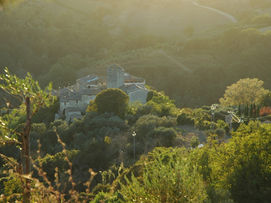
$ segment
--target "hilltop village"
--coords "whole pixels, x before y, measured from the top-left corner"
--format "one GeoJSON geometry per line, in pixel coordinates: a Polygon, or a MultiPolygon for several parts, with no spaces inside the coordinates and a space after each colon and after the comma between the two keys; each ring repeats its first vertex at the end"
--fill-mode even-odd
{"type": "Polygon", "coordinates": [[[80,119],[84,114],[90,102],[95,99],[97,94],[103,90],[107,88],[118,88],[126,92],[129,97],[129,103],[139,102],[143,104],[146,103],[147,95],[149,90],[145,86],[145,79],[137,77],[125,72],[123,68],[117,65],[111,65],[107,70],[107,76],[104,78],[93,74],[77,79],[75,84],[58,90],[57,95],[59,99],[60,106],[58,114],[56,114],[56,120],[61,118],[67,121],[73,121],[75,118],[80,119]]]}

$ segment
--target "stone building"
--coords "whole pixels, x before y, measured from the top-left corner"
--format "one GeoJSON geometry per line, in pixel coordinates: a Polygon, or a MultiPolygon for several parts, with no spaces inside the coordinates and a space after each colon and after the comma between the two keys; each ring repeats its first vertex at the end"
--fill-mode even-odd
{"type": "Polygon", "coordinates": [[[145,86],[138,84],[131,84],[127,85],[124,85],[119,88],[126,92],[129,97],[129,103],[133,103],[138,102],[144,104],[146,103],[147,96],[149,91],[145,86]]]}
{"type": "Polygon", "coordinates": [[[98,76],[94,75],[88,75],[84,77],[80,78],[76,80],[76,84],[59,90],[57,94],[59,98],[60,106],[59,112],[56,116],[56,119],[60,118],[64,118],[68,121],[73,121],[75,118],[80,119],[85,112],[90,102],[95,99],[97,94],[101,91],[106,88],[119,88],[128,94],[130,99],[130,103],[139,102],[143,104],[146,103],[147,96],[148,90],[145,86],[145,80],[142,78],[136,77],[127,73],[125,73],[124,69],[117,65],[113,65],[108,68],[107,73],[106,81],[101,80],[98,76]]]}
{"type": "Polygon", "coordinates": [[[137,77],[133,76],[128,73],[125,73],[124,69],[117,65],[113,65],[108,68],[107,73],[107,88],[119,88],[126,92],[129,97],[129,99],[130,103],[139,102],[143,104],[146,103],[147,96],[148,92],[148,90],[145,86],[145,80],[142,78],[137,77]]]}
{"type": "Polygon", "coordinates": [[[89,75],[82,78],[78,79],[74,85],[58,90],[58,94],[60,105],[59,111],[57,115],[56,114],[56,119],[60,118],[64,118],[68,121],[72,121],[76,118],[81,118],[82,116],[85,112],[88,106],[90,101],[95,99],[96,95],[103,89],[105,88],[101,82],[99,81],[99,77],[94,75],[89,75]]]}
{"type": "Polygon", "coordinates": [[[125,74],[124,69],[119,66],[115,65],[111,65],[107,70],[107,79],[106,84],[107,82],[107,88],[118,88],[122,86],[123,86],[124,82],[124,76],[125,74]]]}
{"type": "Polygon", "coordinates": [[[88,106],[90,101],[95,99],[96,96],[101,90],[97,88],[95,89],[86,89],[78,91],[76,89],[70,88],[65,88],[61,90],[59,98],[60,105],[59,116],[63,118],[64,116],[67,121],[72,120],[76,117],[77,118],[85,112],[88,106]],[[77,116],[73,116],[74,115],[75,115],[77,116]]]}

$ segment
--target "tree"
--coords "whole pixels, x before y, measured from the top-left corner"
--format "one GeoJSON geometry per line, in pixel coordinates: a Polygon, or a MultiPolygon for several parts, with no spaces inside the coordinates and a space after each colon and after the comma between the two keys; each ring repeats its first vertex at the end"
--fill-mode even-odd
{"type": "Polygon", "coordinates": [[[261,101],[261,105],[266,106],[271,106],[271,92],[269,91],[268,93],[263,96],[261,101]]]}
{"type": "Polygon", "coordinates": [[[128,95],[123,91],[119,89],[115,88],[110,88],[100,92],[96,97],[94,102],[97,107],[97,111],[100,113],[113,113],[118,116],[123,117],[128,107],[128,103],[129,99],[128,95]]]}
{"type": "Polygon", "coordinates": [[[129,179],[127,175],[122,182],[120,180],[120,188],[118,192],[121,194],[125,202],[201,202],[205,202],[207,199],[207,194],[202,177],[198,172],[193,162],[190,161],[187,152],[184,148],[157,148],[151,152],[141,161],[137,162],[137,167],[142,174],[139,177],[135,176],[133,172],[129,179]]]}
{"type": "Polygon", "coordinates": [[[242,124],[237,131],[233,134],[233,138],[226,145],[221,147],[221,149],[216,151],[214,156],[220,157],[215,162],[216,169],[215,177],[220,173],[219,180],[223,188],[228,188],[235,203],[236,202],[270,202],[271,198],[270,194],[271,190],[271,172],[270,167],[271,159],[270,155],[271,151],[270,140],[271,142],[271,129],[269,125],[265,125],[258,122],[251,122],[247,125],[242,124]],[[217,171],[218,168],[221,171],[217,171]]]}
{"type": "Polygon", "coordinates": [[[258,104],[260,103],[263,96],[268,93],[268,90],[264,89],[263,86],[264,82],[256,78],[253,79],[247,78],[239,80],[237,83],[235,83],[230,86],[228,86],[225,92],[224,97],[220,99],[220,103],[225,106],[234,106],[243,105],[258,104]]]}
{"type": "MultiPolygon", "coordinates": [[[[29,177],[31,174],[31,168],[30,145],[30,133],[32,122],[32,117],[38,112],[40,108],[44,107],[48,107],[54,100],[54,98],[51,94],[52,88],[52,83],[43,91],[40,87],[38,83],[32,79],[32,76],[28,73],[25,79],[21,79],[14,75],[10,74],[7,68],[4,69],[4,74],[0,75],[0,88],[9,94],[15,96],[19,97],[22,102],[21,108],[17,109],[13,109],[12,111],[24,111],[25,121],[24,126],[22,130],[18,130],[18,126],[15,126],[15,129],[10,126],[10,115],[0,117],[0,143],[14,143],[19,145],[21,149],[21,154],[22,160],[18,167],[19,173],[23,174],[22,178],[23,184],[23,202],[30,203],[30,182],[29,177]]],[[[6,159],[9,161],[10,159],[6,159]]]]}

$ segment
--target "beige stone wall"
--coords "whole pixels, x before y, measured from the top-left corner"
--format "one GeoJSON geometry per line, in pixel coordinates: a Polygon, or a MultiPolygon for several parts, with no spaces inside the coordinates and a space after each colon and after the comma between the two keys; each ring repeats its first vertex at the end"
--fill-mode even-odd
{"type": "Polygon", "coordinates": [[[149,90],[140,89],[134,92],[129,93],[130,103],[139,102],[143,104],[147,103],[146,102],[148,91],[149,90]]]}
{"type": "Polygon", "coordinates": [[[107,88],[118,88],[122,86],[123,84],[124,86],[124,72],[119,68],[110,67],[109,69],[108,67],[107,74],[107,88]]]}
{"type": "Polygon", "coordinates": [[[73,121],[75,118],[78,119],[82,118],[81,112],[67,112],[66,115],[66,121],[73,121]]]}
{"type": "Polygon", "coordinates": [[[64,109],[71,108],[78,108],[78,110],[82,111],[82,112],[86,110],[87,106],[88,106],[90,101],[95,99],[95,95],[90,96],[86,95],[83,95],[81,98],[81,100],[73,100],[65,102],[60,102],[60,113],[62,113],[64,109]]]}

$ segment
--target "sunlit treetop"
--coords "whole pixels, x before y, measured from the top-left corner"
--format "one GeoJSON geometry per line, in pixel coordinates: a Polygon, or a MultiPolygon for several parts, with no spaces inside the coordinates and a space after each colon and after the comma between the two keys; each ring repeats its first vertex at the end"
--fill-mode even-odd
{"type": "MultiPolygon", "coordinates": [[[[31,113],[31,117],[36,113],[43,107],[47,107],[54,102],[55,98],[52,94],[52,86],[51,82],[43,91],[40,87],[38,82],[33,79],[30,73],[27,73],[26,78],[20,78],[15,75],[13,75],[9,72],[8,68],[4,68],[4,73],[0,75],[0,88],[8,94],[16,97],[21,100],[21,104],[18,108],[12,109],[11,113],[14,111],[21,114],[25,114],[25,102],[27,99],[30,101],[31,113]]],[[[13,131],[15,130],[8,126],[9,121],[4,115],[0,115],[0,131],[3,134],[0,134],[0,138],[4,138],[7,140],[14,137],[13,131]]]]}

